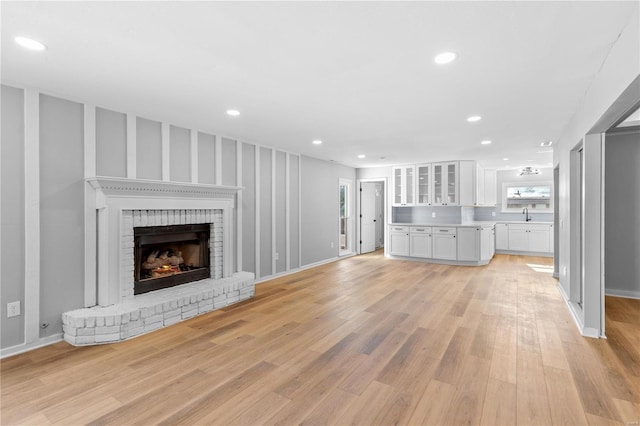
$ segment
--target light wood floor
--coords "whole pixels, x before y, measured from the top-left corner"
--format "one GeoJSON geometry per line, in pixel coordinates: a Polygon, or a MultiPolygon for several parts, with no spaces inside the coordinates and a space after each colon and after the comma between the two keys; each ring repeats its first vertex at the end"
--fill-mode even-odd
{"type": "Polygon", "coordinates": [[[286,424],[485,424],[489,425],[610,424],[637,425],[640,419],[640,301],[607,298],[607,341],[580,337],[551,276],[551,259],[499,255],[486,267],[460,267],[387,260],[377,253],[347,259],[258,285],[257,298],[120,344],[78,348],[61,343],[2,360],[2,424],[286,424]]]}

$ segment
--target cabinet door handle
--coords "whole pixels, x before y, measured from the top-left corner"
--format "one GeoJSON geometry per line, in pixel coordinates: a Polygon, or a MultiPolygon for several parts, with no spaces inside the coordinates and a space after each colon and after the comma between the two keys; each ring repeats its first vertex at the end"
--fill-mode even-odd
{"type": "Polygon", "coordinates": [[[453,234],[453,238],[456,238],[455,234],[454,236],[453,234]]]}

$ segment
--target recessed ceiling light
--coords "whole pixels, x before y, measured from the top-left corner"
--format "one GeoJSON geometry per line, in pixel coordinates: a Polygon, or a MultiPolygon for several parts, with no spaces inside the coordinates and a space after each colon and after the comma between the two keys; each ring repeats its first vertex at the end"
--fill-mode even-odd
{"type": "Polygon", "coordinates": [[[226,111],[227,114],[231,116],[239,116],[240,114],[240,112],[238,110],[230,109],[226,111]]]}
{"type": "Polygon", "coordinates": [[[481,120],[482,119],[481,116],[471,116],[467,118],[468,123],[469,122],[477,122],[481,120]]]}
{"type": "Polygon", "coordinates": [[[360,159],[362,159],[366,157],[364,154],[359,154],[357,157],[360,159]]]}
{"type": "Polygon", "coordinates": [[[443,52],[437,55],[436,55],[434,59],[435,63],[441,65],[449,63],[456,59],[456,54],[452,52],[443,52]]]}
{"type": "Polygon", "coordinates": [[[510,158],[505,158],[507,157],[503,158],[504,161],[508,161],[509,159],[510,158]]]}
{"type": "Polygon", "coordinates": [[[320,140],[314,140],[313,139],[312,144],[317,145],[321,145],[322,143],[322,141],[320,140]]]}
{"type": "Polygon", "coordinates": [[[21,46],[28,49],[32,50],[41,51],[46,49],[46,46],[40,42],[36,40],[25,37],[19,36],[15,37],[15,41],[21,46]]]}
{"type": "Polygon", "coordinates": [[[482,146],[483,145],[487,145],[492,143],[492,141],[490,140],[485,140],[481,141],[482,146]]]}
{"type": "Polygon", "coordinates": [[[547,141],[545,142],[541,142],[540,146],[545,147],[551,146],[553,143],[553,141],[547,141]]]}

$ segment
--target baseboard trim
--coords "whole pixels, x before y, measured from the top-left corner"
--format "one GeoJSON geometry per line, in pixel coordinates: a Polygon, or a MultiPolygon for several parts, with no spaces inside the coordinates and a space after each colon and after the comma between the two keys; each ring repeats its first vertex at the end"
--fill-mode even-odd
{"type": "Polygon", "coordinates": [[[516,255],[523,256],[548,257],[553,257],[553,252],[536,252],[520,251],[496,249],[495,252],[497,254],[516,255]]]}
{"type": "Polygon", "coordinates": [[[582,320],[578,314],[578,312],[576,309],[577,304],[569,300],[568,296],[560,283],[558,283],[557,287],[561,295],[561,296],[570,312],[579,331],[582,336],[596,339],[601,338],[607,338],[603,335],[600,335],[599,330],[589,327],[584,327],[582,320]]]}
{"type": "Polygon", "coordinates": [[[21,344],[2,349],[0,351],[0,359],[16,355],[46,346],[63,341],[63,333],[58,333],[53,335],[38,339],[39,340],[26,344],[21,344]]]}
{"type": "Polygon", "coordinates": [[[613,289],[609,289],[605,288],[605,295],[608,296],[625,298],[634,299],[640,299],[640,291],[627,290],[613,289]]]}
{"type": "Polygon", "coordinates": [[[267,276],[255,281],[256,284],[258,284],[289,275],[320,266],[331,263],[357,255],[353,252],[348,254],[327,259],[309,264],[293,269],[276,274],[271,275],[267,276]]]}

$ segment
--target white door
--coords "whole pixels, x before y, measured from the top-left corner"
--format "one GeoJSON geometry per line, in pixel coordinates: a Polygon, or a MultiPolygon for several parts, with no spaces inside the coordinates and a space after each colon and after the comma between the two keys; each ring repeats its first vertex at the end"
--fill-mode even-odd
{"type": "Polygon", "coordinates": [[[360,235],[361,243],[360,248],[362,253],[366,253],[373,252],[376,247],[376,184],[371,182],[362,182],[360,190],[361,204],[360,202],[361,210],[361,231],[360,235]]]}
{"type": "Polygon", "coordinates": [[[375,188],[376,206],[375,217],[376,227],[375,244],[376,250],[384,245],[384,183],[375,183],[375,188]]]}

